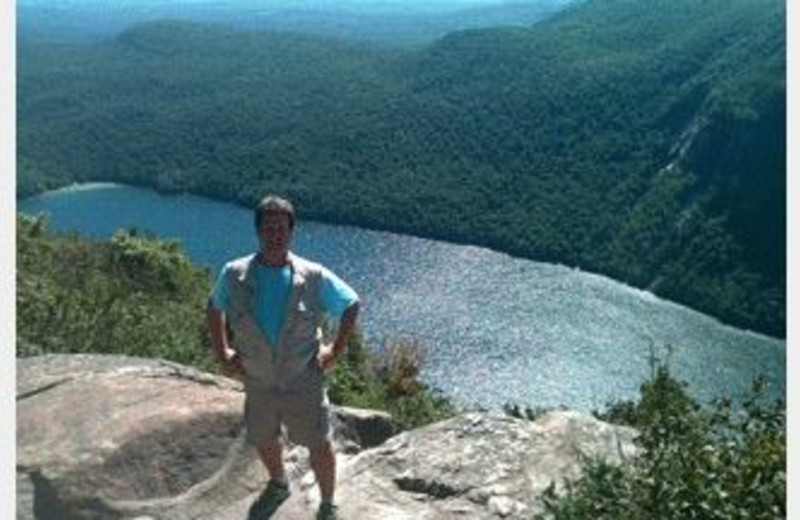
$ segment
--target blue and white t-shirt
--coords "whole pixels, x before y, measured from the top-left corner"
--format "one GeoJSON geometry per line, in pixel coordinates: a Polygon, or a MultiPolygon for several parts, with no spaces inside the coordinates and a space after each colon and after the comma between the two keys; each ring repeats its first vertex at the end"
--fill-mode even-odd
{"type": "MultiPolygon", "coordinates": [[[[255,272],[256,290],[255,313],[256,322],[266,335],[271,345],[276,345],[285,319],[288,302],[291,292],[292,268],[288,265],[281,267],[269,267],[257,263],[255,272]]],[[[320,299],[324,313],[333,319],[339,320],[346,309],[358,300],[358,295],[353,289],[330,270],[323,266],[320,287],[320,299]]],[[[213,306],[226,312],[229,310],[229,291],[227,273],[229,267],[226,263],[217,278],[211,296],[211,302],[213,306]]]]}

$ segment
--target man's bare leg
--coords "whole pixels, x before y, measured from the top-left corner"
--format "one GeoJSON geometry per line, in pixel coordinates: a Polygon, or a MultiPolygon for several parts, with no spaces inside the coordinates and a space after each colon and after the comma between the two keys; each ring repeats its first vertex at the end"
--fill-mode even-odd
{"type": "Polygon", "coordinates": [[[288,499],[290,493],[283,463],[282,454],[282,443],[280,437],[277,438],[263,445],[258,447],[257,451],[262,462],[268,471],[270,479],[269,483],[259,496],[257,500],[253,502],[248,513],[248,518],[266,519],[271,517],[284,501],[288,499]]]}
{"type": "Polygon", "coordinates": [[[330,440],[326,440],[315,447],[309,449],[309,454],[310,462],[316,478],[319,487],[321,499],[324,503],[326,501],[332,503],[334,494],[336,473],[336,460],[330,440]]]}
{"type": "Polygon", "coordinates": [[[287,481],[283,459],[283,447],[280,437],[276,437],[275,439],[263,445],[258,448],[259,457],[269,473],[270,479],[286,485],[287,481]]]}

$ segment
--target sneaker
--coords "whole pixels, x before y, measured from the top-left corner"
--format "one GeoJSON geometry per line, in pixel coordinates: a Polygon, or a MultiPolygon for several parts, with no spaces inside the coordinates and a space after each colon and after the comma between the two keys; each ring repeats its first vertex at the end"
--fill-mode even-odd
{"type": "Polygon", "coordinates": [[[248,520],[265,520],[271,517],[282,503],[290,497],[290,491],[288,485],[283,484],[270,480],[266,488],[260,495],[256,501],[251,505],[248,516],[248,520]]]}
{"type": "Polygon", "coordinates": [[[322,502],[319,507],[316,517],[316,520],[338,520],[337,511],[337,507],[329,502],[322,502]]]}

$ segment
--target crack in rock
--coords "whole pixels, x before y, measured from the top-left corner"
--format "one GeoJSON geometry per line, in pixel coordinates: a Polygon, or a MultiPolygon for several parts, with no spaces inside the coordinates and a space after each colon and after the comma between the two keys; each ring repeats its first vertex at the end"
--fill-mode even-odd
{"type": "Polygon", "coordinates": [[[402,477],[393,479],[398,488],[404,491],[411,492],[422,493],[437,499],[445,499],[462,494],[467,490],[460,490],[442,482],[425,480],[420,478],[402,477]]]}
{"type": "Polygon", "coordinates": [[[26,392],[24,392],[16,397],[16,401],[21,401],[53,389],[63,384],[68,383],[75,379],[72,377],[66,377],[40,387],[35,388],[26,392]]]}
{"type": "Polygon", "coordinates": [[[222,381],[217,377],[213,375],[191,370],[186,370],[186,368],[166,362],[161,362],[159,369],[166,369],[163,372],[150,370],[143,373],[142,376],[149,378],[174,378],[194,382],[206,386],[215,386],[219,388],[231,388],[238,389],[238,385],[232,382],[222,381]]]}

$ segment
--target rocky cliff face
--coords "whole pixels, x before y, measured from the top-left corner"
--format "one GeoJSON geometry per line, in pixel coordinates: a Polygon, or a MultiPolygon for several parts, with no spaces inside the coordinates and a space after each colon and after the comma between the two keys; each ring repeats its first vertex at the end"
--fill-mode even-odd
{"type": "MultiPolygon", "coordinates": [[[[253,452],[243,444],[241,413],[243,397],[239,383],[168,362],[115,356],[59,355],[17,360],[17,519],[45,519],[243,519],[268,478],[253,452]]],[[[381,412],[336,408],[334,421],[338,468],[337,500],[346,519],[525,518],[540,508],[538,496],[552,481],[558,484],[579,474],[581,461],[586,456],[618,461],[634,455],[633,429],[612,426],[576,412],[552,412],[533,422],[485,413],[471,413],[394,436],[390,417],[381,412]]],[[[290,446],[285,456],[294,494],[274,517],[278,520],[313,518],[318,496],[304,448],[290,446]]]]}

